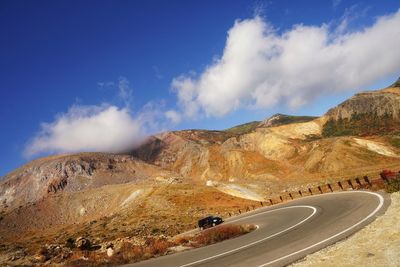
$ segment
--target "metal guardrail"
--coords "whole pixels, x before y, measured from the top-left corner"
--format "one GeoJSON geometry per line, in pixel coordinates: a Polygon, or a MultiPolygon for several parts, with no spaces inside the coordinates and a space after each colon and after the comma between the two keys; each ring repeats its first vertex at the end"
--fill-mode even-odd
{"type": "MultiPolygon", "coordinates": [[[[338,181],[334,183],[328,183],[316,186],[317,187],[310,187],[305,190],[299,190],[296,192],[289,192],[285,194],[279,195],[279,198],[269,198],[268,201],[260,201],[260,207],[269,206],[285,202],[286,201],[317,194],[323,194],[335,192],[340,191],[355,190],[364,189],[378,189],[382,188],[392,180],[399,179],[400,175],[400,171],[394,176],[390,176],[382,175],[378,178],[371,179],[366,175],[361,178],[360,177],[348,179],[343,179],[338,181]]],[[[246,207],[244,210],[238,209],[238,214],[242,214],[244,212],[248,212],[251,210],[250,207],[246,207]]],[[[234,213],[228,212],[229,217],[235,215],[234,213]]],[[[256,205],[252,205],[252,210],[256,209],[256,205]]]]}

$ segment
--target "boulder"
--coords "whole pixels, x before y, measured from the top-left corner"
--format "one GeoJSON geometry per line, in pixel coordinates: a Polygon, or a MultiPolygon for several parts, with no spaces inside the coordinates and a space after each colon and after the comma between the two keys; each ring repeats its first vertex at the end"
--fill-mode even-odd
{"type": "Polygon", "coordinates": [[[75,242],[75,246],[80,249],[83,250],[87,250],[91,248],[91,243],[89,239],[82,237],[78,237],[75,242]]]}

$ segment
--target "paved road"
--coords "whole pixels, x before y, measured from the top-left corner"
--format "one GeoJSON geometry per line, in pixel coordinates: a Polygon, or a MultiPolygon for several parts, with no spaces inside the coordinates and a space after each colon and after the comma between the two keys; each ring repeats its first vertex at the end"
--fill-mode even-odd
{"type": "Polygon", "coordinates": [[[129,265],[133,267],[146,266],[155,266],[159,267],[178,266],[182,267],[195,266],[238,266],[242,267],[263,266],[284,266],[350,235],[375,219],[378,215],[382,214],[389,204],[389,198],[375,193],[363,191],[348,191],[350,192],[333,193],[303,198],[259,210],[236,217],[231,218],[225,223],[244,224],[249,223],[259,225],[258,229],[248,234],[216,244],[204,247],[157,258],[129,265]]]}

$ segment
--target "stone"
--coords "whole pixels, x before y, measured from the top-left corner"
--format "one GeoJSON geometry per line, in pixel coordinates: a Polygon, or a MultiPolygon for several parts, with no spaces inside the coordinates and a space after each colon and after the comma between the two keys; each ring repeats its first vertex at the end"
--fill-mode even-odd
{"type": "Polygon", "coordinates": [[[83,250],[87,250],[91,248],[91,243],[89,239],[82,237],[78,237],[75,242],[75,246],[80,249],[83,250]]]}
{"type": "Polygon", "coordinates": [[[108,247],[106,251],[108,257],[109,257],[113,256],[114,252],[114,249],[112,247],[108,247]]]}

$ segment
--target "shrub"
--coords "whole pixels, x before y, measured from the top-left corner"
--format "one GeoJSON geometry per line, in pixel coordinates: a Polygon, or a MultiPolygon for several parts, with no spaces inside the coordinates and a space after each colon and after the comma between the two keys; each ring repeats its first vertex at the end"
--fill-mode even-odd
{"type": "Polygon", "coordinates": [[[397,173],[390,170],[383,170],[380,174],[381,178],[385,180],[386,180],[385,187],[385,191],[389,193],[400,191],[400,171],[397,173]]]}
{"type": "MultiPolygon", "coordinates": [[[[144,246],[135,245],[129,242],[123,242],[111,257],[108,257],[105,252],[101,253],[97,253],[96,251],[84,251],[75,249],[66,262],[66,266],[104,266],[126,264],[126,263],[142,261],[157,256],[165,255],[170,247],[183,244],[190,244],[194,247],[199,247],[215,243],[247,233],[255,229],[255,225],[220,225],[220,226],[209,229],[202,232],[198,235],[194,237],[181,237],[172,242],[169,241],[165,238],[158,239],[151,237],[146,240],[144,246]]],[[[47,249],[43,247],[43,250],[40,254],[48,255],[47,249]]]]}
{"type": "Polygon", "coordinates": [[[174,242],[174,244],[178,246],[179,245],[184,245],[189,243],[189,239],[185,237],[181,237],[177,238],[174,242]]]}
{"type": "Polygon", "coordinates": [[[148,238],[146,241],[144,246],[139,246],[128,242],[124,242],[115,254],[110,258],[111,262],[119,264],[123,264],[131,262],[135,262],[147,259],[155,256],[164,255],[169,247],[170,247],[174,244],[164,239],[160,239],[148,238]]]}
{"type": "Polygon", "coordinates": [[[153,228],[151,231],[151,232],[153,235],[159,232],[160,230],[157,228],[153,228]]]}
{"type": "Polygon", "coordinates": [[[165,253],[169,247],[173,245],[173,244],[165,239],[155,239],[150,245],[146,247],[147,252],[151,255],[161,255],[165,254],[165,253]]]}
{"type": "Polygon", "coordinates": [[[326,137],[339,136],[356,135],[363,136],[376,135],[380,135],[390,133],[395,133],[399,131],[400,127],[399,121],[395,119],[389,114],[378,115],[375,111],[370,113],[360,114],[354,114],[349,118],[339,118],[336,120],[332,118],[330,119],[324,124],[322,132],[322,136],[326,137]]]}
{"type": "Polygon", "coordinates": [[[51,256],[49,250],[45,247],[41,247],[38,252],[39,255],[43,256],[44,260],[45,261],[51,258],[51,256]]]}
{"type": "Polygon", "coordinates": [[[397,148],[400,148],[400,137],[398,136],[394,137],[390,140],[391,145],[397,148]]]}
{"type": "Polygon", "coordinates": [[[118,264],[124,264],[129,262],[132,261],[140,260],[143,256],[143,249],[128,242],[123,242],[117,252],[111,257],[111,261],[118,264]]]}
{"type": "Polygon", "coordinates": [[[67,239],[66,242],[65,246],[68,248],[72,249],[75,248],[75,239],[71,237],[67,239]]]}
{"type": "Polygon", "coordinates": [[[400,177],[398,177],[398,178],[390,180],[388,182],[385,186],[385,191],[389,193],[392,193],[400,191],[400,177]]]}
{"type": "Polygon", "coordinates": [[[396,178],[396,173],[390,170],[383,170],[380,174],[381,178],[384,179],[391,179],[396,178]]]}
{"type": "Polygon", "coordinates": [[[217,227],[206,230],[194,238],[195,244],[196,242],[195,246],[201,246],[208,245],[223,241],[224,240],[236,237],[249,232],[255,229],[255,226],[251,226],[247,225],[246,226],[236,225],[222,225],[217,227]]]}
{"type": "Polygon", "coordinates": [[[64,266],[69,267],[77,267],[75,266],[84,267],[93,267],[108,266],[107,261],[107,257],[104,253],[100,253],[92,251],[88,251],[74,250],[73,253],[64,264],[64,266]]]}

